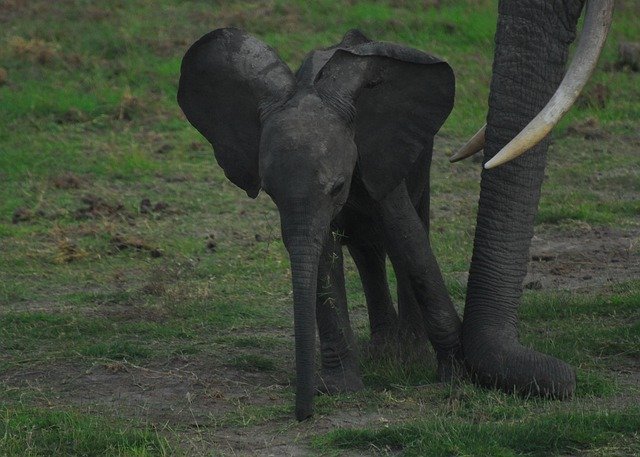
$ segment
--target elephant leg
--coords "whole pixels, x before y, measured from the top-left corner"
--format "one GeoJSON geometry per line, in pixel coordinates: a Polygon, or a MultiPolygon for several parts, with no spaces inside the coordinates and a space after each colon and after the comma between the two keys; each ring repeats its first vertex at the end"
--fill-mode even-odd
{"type": "MultiPolygon", "coordinates": [[[[408,273],[402,270],[396,271],[398,295],[399,337],[402,346],[406,353],[421,357],[425,355],[426,345],[428,338],[424,324],[424,318],[410,281],[408,273]]],[[[428,178],[427,176],[427,183],[416,208],[418,214],[428,236],[429,232],[429,208],[430,207],[428,178]]]]}
{"type": "Polygon", "coordinates": [[[427,355],[427,348],[428,338],[424,323],[424,317],[412,285],[408,272],[398,269],[396,272],[397,281],[398,303],[398,330],[397,334],[402,354],[406,360],[421,359],[427,355]]]}
{"type": "Polygon", "coordinates": [[[411,201],[404,182],[380,201],[380,209],[387,251],[396,271],[405,271],[423,315],[426,332],[436,352],[438,360],[438,374],[440,379],[447,379],[451,377],[457,361],[461,356],[461,321],[451,301],[438,265],[431,249],[429,238],[422,221],[411,201]]]}
{"type": "Polygon", "coordinates": [[[318,389],[328,394],[340,392],[356,391],[363,388],[358,366],[357,349],[348,314],[345,286],[342,250],[338,242],[329,234],[326,238],[319,263],[317,292],[316,315],[320,340],[321,364],[321,374],[318,389]]]}
{"type": "Polygon", "coordinates": [[[377,242],[371,242],[365,245],[361,244],[349,244],[348,249],[357,267],[365,294],[370,325],[371,339],[370,351],[376,355],[384,353],[387,348],[395,342],[398,329],[398,318],[393,305],[388,283],[385,264],[386,254],[381,240],[377,242]]]}

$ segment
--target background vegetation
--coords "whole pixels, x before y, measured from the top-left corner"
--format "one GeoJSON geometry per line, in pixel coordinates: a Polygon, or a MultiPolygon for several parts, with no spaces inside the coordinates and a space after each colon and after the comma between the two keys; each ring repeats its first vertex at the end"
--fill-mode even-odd
{"type": "MultiPolygon", "coordinates": [[[[640,5],[633,0],[618,0],[612,31],[598,69],[581,100],[555,133],[522,311],[521,335],[527,344],[567,360],[578,369],[579,387],[575,400],[567,402],[523,399],[463,384],[436,385],[432,355],[413,360],[362,361],[366,390],[360,394],[318,398],[318,412],[312,421],[299,424],[293,420],[293,349],[290,274],[274,205],[263,195],[252,201],[225,179],[204,140],[187,124],[175,101],[180,60],[189,44],[211,29],[231,25],[242,27],[271,44],[294,69],[309,50],[334,44],[349,28],[358,28],[374,39],[401,42],[447,58],[457,73],[457,103],[437,142],[432,175],[432,239],[452,296],[461,311],[472,243],[480,170],[477,160],[451,165],[446,158],[483,123],[490,80],[496,0],[279,1],[169,1],[3,0],[0,4],[0,448],[2,455],[286,455],[293,454],[354,455],[639,455],[640,285],[640,130],[640,82],[638,74],[618,62],[617,46],[622,41],[640,41],[640,5]]],[[[349,299],[357,332],[365,345],[368,332],[364,300],[352,262],[348,261],[349,299]]]]}

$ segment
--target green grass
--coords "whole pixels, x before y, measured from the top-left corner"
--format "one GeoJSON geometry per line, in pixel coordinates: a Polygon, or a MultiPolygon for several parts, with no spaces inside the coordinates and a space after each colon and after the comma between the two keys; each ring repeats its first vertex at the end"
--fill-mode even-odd
{"type": "Polygon", "coordinates": [[[234,358],[230,361],[230,365],[236,368],[246,371],[273,371],[276,366],[275,362],[271,359],[260,355],[250,354],[246,354],[234,358]]]}
{"type": "Polygon", "coordinates": [[[21,407],[0,407],[0,454],[8,456],[47,456],[54,455],[77,456],[159,456],[172,455],[172,449],[169,443],[156,432],[150,429],[137,429],[125,424],[113,423],[97,416],[53,409],[21,407]]]}
{"type": "MultiPolygon", "coordinates": [[[[567,360],[577,368],[578,390],[572,402],[524,399],[464,384],[435,384],[435,363],[430,355],[362,359],[361,368],[366,389],[356,394],[318,397],[314,422],[293,423],[293,332],[288,257],[281,241],[278,212],[265,194],[252,201],[225,179],[207,144],[185,120],[175,100],[181,58],[190,43],[215,27],[240,26],[272,45],[294,70],[309,50],[337,43],[348,29],[357,27],[374,39],[404,43],[446,58],[457,76],[456,105],[437,142],[432,169],[432,242],[455,305],[462,311],[472,245],[480,175],[480,165],[471,161],[452,165],[445,159],[485,121],[497,0],[426,2],[422,0],[338,1],[235,0],[231,2],[111,0],[98,4],[83,0],[61,2],[12,0],[0,3],[0,68],[6,71],[6,81],[0,81],[0,404],[0,455],[192,455],[270,453],[269,447],[282,445],[283,453],[339,454],[349,448],[375,453],[479,455],[638,454],[638,411],[625,405],[639,400],[636,359],[640,356],[640,284],[624,276],[597,290],[560,291],[547,289],[525,292],[520,333],[525,344],[567,360]],[[146,198],[162,209],[143,212],[140,203],[146,198]]],[[[640,220],[640,160],[637,154],[640,86],[638,73],[612,70],[619,41],[640,41],[637,2],[621,1],[601,60],[582,100],[556,129],[535,230],[560,237],[577,233],[636,233],[624,254],[633,259],[640,220]],[[589,140],[568,128],[596,118],[601,140],[589,140]],[[601,85],[609,90],[603,107],[595,97],[601,85]]],[[[347,292],[357,339],[366,345],[369,331],[362,289],[352,260],[346,255],[347,292]]],[[[606,262],[599,250],[592,262],[606,262]]]]}
{"type": "Polygon", "coordinates": [[[558,413],[514,420],[505,420],[500,423],[467,423],[452,419],[444,418],[428,421],[421,421],[407,426],[391,427],[376,431],[360,430],[338,430],[315,440],[316,445],[321,449],[327,445],[340,448],[353,448],[371,451],[402,451],[402,455],[409,456],[438,455],[487,455],[502,456],[525,455],[539,456],[562,455],[593,449],[616,449],[626,437],[635,436],[633,442],[625,450],[637,452],[640,448],[637,432],[640,427],[640,409],[632,407],[615,413],[585,412],[558,413]]]}

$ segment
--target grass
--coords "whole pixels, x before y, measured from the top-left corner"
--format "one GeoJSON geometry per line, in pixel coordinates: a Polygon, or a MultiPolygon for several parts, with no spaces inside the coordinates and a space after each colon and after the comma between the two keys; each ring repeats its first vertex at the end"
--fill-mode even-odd
{"type": "MultiPolygon", "coordinates": [[[[488,455],[501,456],[524,455],[540,456],[559,455],[598,449],[612,451],[618,449],[626,437],[636,435],[640,425],[640,411],[634,407],[611,414],[596,412],[576,412],[537,416],[523,420],[504,420],[499,423],[470,423],[442,418],[428,421],[421,421],[407,426],[391,427],[377,431],[355,430],[339,430],[328,434],[315,442],[319,447],[327,445],[342,448],[354,448],[377,452],[383,451],[392,452],[402,451],[402,455],[411,456],[436,455],[488,455]]],[[[637,442],[624,450],[637,452],[640,448],[637,442]]]]}
{"type": "Polygon", "coordinates": [[[75,455],[110,456],[163,456],[172,454],[172,449],[168,442],[156,432],[150,429],[141,430],[122,424],[112,424],[94,415],[85,415],[62,410],[51,411],[45,408],[21,407],[9,408],[4,407],[0,409],[0,434],[3,438],[0,444],[0,449],[5,456],[75,455]]]}
{"type": "MultiPolygon", "coordinates": [[[[456,71],[458,100],[437,141],[432,170],[432,240],[455,306],[462,312],[481,170],[472,160],[451,166],[446,159],[485,120],[497,1],[491,0],[432,2],[417,0],[287,2],[278,0],[216,2],[159,0],[155,2],[10,0],[0,3],[0,83],[0,401],[0,455],[180,455],[302,453],[338,455],[351,449],[366,453],[416,455],[553,455],[557,454],[628,455],[638,454],[638,410],[627,406],[639,400],[638,382],[640,283],[624,274],[603,286],[564,291],[549,287],[525,292],[520,335],[526,344],[567,360],[577,368],[579,387],[573,402],[524,399],[463,384],[435,384],[435,363],[428,353],[415,360],[362,358],[361,368],[366,389],[361,393],[317,398],[316,418],[310,423],[293,422],[293,332],[288,258],[281,240],[277,210],[265,194],[252,201],[226,180],[204,140],[187,124],[175,101],[180,60],[189,44],[214,27],[241,26],[273,46],[293,69],[310,50],[334,44],[349,28],[358,28],[375,39],[402,42],[446,58],[456,71]]],[[[604,283],[612,260],[637,263],[640,189],[637,126],[640,115],[638,73],[613,70],[619,41],[640,41],[636,1],[617,1],[614,24],[598,68],[579,103],[555,131],[536,229],[537,234],[566,244],[568,237],[587,247],[566,275],[583,275],[584,264],[604,283]],[[615,241],[623,235],[630,238],[628,246],[615,241]],[[602,233],[601,245],[588,240],[602,233]],[[605,87],[604,105],[597,98],[605,87]]],[[[365,345],[368,338],[366,308],[354,263],[346,254],[347,291],[356,335],[365,345]]]]}

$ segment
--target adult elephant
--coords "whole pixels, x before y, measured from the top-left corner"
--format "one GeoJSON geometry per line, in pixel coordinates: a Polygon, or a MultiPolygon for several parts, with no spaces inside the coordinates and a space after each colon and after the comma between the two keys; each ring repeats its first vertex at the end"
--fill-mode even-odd
{"type": "Polygon", "coordinates": [[[575,36],[577,23],[584,5],[582,0],[500,0],[487,124],[451,160],[459,160],[483,148],[485,168],[482,173],[481,188],[472,262],[470,268],[463,324],[463,345],[466,364],[478,384],[523,393],[563,398],[573,395],[576,383],[574,370],[565,362],[522,346],[518,339],[517,314],[529,257],[529,251],[545,168],[548,140],[543,139],[575,100],[594,68],[608,31],[614,0],[590,0],[587,5],[583,31],[573,60],[563,78],[569,47],[575,36]]]}

